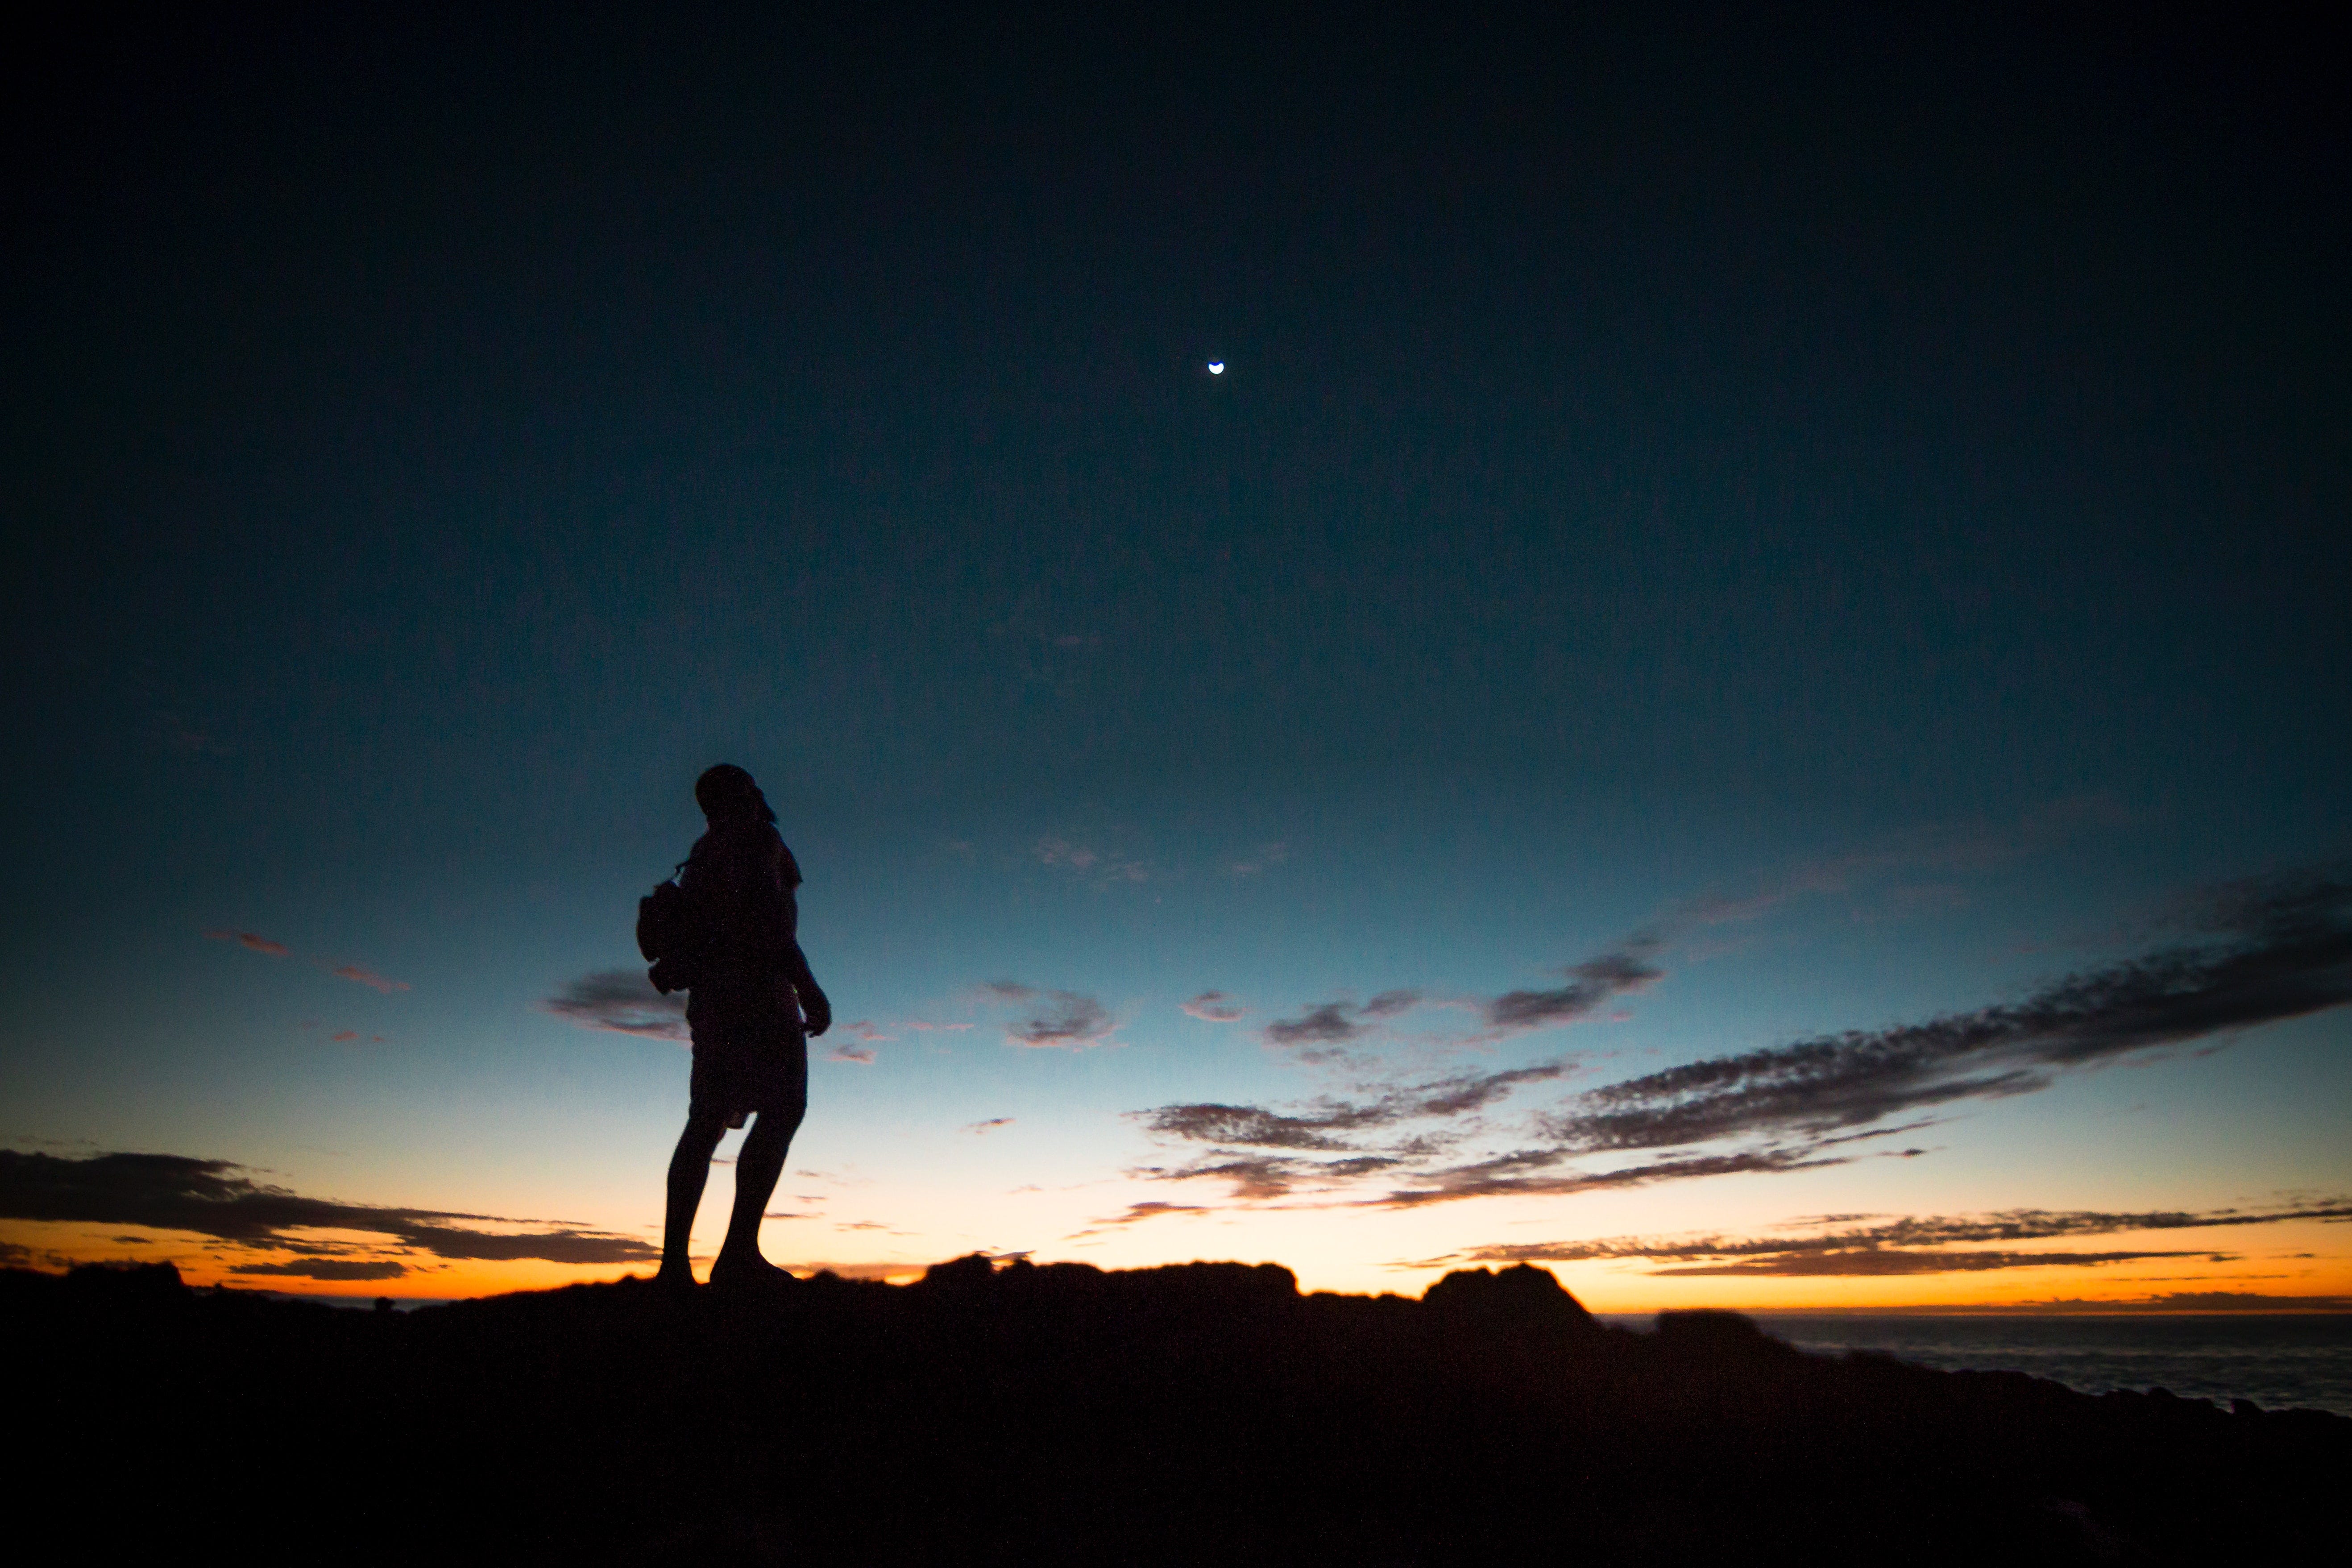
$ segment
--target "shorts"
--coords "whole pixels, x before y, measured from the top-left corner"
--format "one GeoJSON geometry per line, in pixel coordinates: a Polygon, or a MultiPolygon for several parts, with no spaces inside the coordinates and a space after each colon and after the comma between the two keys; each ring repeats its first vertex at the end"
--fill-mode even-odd
{"type": "Polygon", "coordinates": [[[806,1037],[790,988],[780,982],[740,991],[730,987],[699,987],[690,996],[688,1013],[694,1047],[690,1097],[694,1112],[718,1112],[737,1126],[749,1112],[789,1121],[796,1127],[806,1110],[808,1077],[806,1037]]]}

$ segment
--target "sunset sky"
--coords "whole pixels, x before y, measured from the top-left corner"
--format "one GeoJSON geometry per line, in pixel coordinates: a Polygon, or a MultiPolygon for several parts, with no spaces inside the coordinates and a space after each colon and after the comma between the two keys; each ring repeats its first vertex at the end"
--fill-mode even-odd
{"type": "MultiPolygon", "coordinates": [[[[1778,12],[1641,24],[1459,16],[1394,26],[1189,10],[1164,21],[737,21],[588,10],[524,22],[390,13],[57,32],[10,64],[18,168],[7,202],[9,907],[0,1046],[0,1255],[18,1267],[168,1258],[195,1282],[437,1299],[650,1271],[688,1079],[682,1018],[643,982],[634,910],[699,832],[695,774],[731,760],[761,779],[803,869],[803,942],[837,1010],[763,1246],[778,1264],[897,1279],[972,1250],[1122,1267],[1204,1258],[1285,1263],[1311,1289],[1419,1291],[1450,1267],[1538,1260],[1591,1307],[2352,1303],[2352,151],[2317,42],[2176,32],[1778,12]]],[[[719,1171],[698,1236],[715,1250],[730,1183],[719,1171]]]]}

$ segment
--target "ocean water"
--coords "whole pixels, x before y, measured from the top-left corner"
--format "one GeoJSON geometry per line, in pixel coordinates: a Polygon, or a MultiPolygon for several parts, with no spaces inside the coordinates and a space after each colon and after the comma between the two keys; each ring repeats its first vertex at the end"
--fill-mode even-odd
{"type": "MultiPolygon", "coordinates": [[[[2182,1397],[2209,1399],[2224,1405],[2233,1398],[2249,1399],[2266,1409],[2307,1407],[2352,1416],[2352,1314],[2052,1315],[2048,1316],[1801,1314],[1752,1313],[1763,1331],[1809,1352],[1877,1351],[1938,1370],[2015,1370],[2092,1394],[2162,1387],[2182,1397]]],[[[1651,1319],[1611,1317],[1627,1327],[1648,1328],[1651,1319]]]]}

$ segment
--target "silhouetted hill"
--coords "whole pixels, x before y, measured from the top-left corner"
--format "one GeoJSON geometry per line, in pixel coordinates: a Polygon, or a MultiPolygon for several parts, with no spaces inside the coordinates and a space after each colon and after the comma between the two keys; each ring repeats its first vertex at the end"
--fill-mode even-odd
{"type": "Polygon", "coordinates": [[[32,1457],[14,1467],[24,1523],[45,1513],[114,1550],[205,1547],[269,1556],[666,1562],[1454,1563],[1504,1552],[1542,1561],[1643,1563],[1801,1554],[1811,1562],[2183,1562],[2326,1555],[2352,1458],[2352,1421],[2315,1412],[2223,1411],[2158,1393],[2090,1397],[2015,1373],[1939,1373],[1876,1357],[1807,1357],[1729,1313],[1667,1314],[1652,1335],[1600,1327],[1541,1269],[1452,1274],[1420,1300],[1300,1294],[1285,1268],[1204,1263],[1120,1273],[964,1258],[905,1289],[821,1277],[775,1299],[675,1298],[635,1281],[377,1314],[181,1287],[169,1268],[0,1275],[16,1398],[32,1457]]]}

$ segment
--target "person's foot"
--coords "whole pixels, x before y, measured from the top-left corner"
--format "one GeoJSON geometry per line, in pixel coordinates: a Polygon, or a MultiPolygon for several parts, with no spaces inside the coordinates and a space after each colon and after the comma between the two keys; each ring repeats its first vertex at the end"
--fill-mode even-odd
{"type": "Polygon", "coordinates": [[[800,1282],[789,1272],[770,1263],[755,1253],[733,1256],[722,1252],[712,1267],[709,1279],[712,1286],[732,1291],[759,1291],[789,1289],[800,1282]]]}

